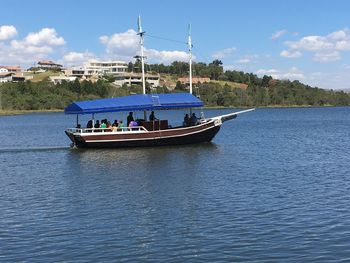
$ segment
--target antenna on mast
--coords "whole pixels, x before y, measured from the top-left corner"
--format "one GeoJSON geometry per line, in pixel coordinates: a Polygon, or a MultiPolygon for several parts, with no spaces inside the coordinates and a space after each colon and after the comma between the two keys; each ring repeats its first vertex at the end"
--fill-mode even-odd
{"type": "Polygon", "coordinates": [[[144,49],[143,44],[144,40],[143,40],[145,32],[145,31],[142,30],[141,19],[140,15],[139,17],[138,15],[138,22],[137,20],[138,27],[138,31],[137,35],[141,36],[140,37],[140,41],[141,55],[142,75],[142,80],[143,94],[146,94],[145,81],[144,63],[144,49]]]}
{"type": "Polygon", "coordinates": [[[192,47],[193,47],[191,39],[191,24],[188,24],[188,40],[189,56],[189,78],[190,90],[191,95],[192,93],[192,47]]]}

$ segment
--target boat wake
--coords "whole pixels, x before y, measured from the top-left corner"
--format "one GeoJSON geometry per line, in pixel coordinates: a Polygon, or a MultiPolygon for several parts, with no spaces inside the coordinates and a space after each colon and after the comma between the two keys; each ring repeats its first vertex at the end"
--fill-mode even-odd
{"type": "Polygon", "coordinates": [[[68,146],[43,146],[41,147],[34,147],[16,148],[0,148],[0,153],[10,153],[31,152],[36,152],[55,151],[59,151],[68,150],[71,148],[68,146]]]}

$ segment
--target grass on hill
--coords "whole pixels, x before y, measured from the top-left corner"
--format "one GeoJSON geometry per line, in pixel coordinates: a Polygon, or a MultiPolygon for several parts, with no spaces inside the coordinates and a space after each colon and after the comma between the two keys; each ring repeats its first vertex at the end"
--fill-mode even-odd
{"type": "Polygon", "coordinates": [[[220,86],[224,86],[227,85],[232,88],[238,88],[245,89],[249,86],[246,84],[240,83],[228,81],[214,80],[209,81],[215,83],[222,85],[220,86]]]}
{"type": "MultiPolygon", "coordinates": [[[[165,85],[171,88],[173,88],[175,87],[179,77],[177,75],[165,74],[161,74],[161,79],[165,85]]],[[[222,86],[228,85],[229,87],[234,88],[246,89],[249,86],[246,84],[228,81],[214,80],[210,80],[210,82],[214,83],[219,84],[222,86]]]]}
{"type": "Polygon", "coordinates": [[[46,78],[52,76],[59,76],[60,74],[59,72],[47,71],[45,72],[37,73],[33,74],[32,72],[25,74],[28,75],[33,76],[33,79],[30,80],[33,82],[38,82],[42,81],[46,78]]]}

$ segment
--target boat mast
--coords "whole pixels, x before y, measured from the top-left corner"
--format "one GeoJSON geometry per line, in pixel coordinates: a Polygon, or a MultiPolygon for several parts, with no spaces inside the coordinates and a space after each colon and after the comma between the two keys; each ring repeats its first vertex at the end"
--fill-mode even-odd
{"type": "MultiPolygon", "coordinates": [[[[142,17],[138,16],[138,33],[137,33],[140,37],[140,42],[141,54],[141,58],[142,76],[142,80],[143,94],[146,94],[145,75],[144,64],[144,54],[143,39],[145,32],[146,31],[142,31],[141,18],[142,17]]],[[[144,111],[144,119],[146,122],[147,118],[147,113],[148,112],[144,111]]]]}
{"type": "Polygon", "coordinates": [[[141,57],[142,75],[142,80],[143,94],[146,94],[145,80],[144,63],[144,54],[143,39],[145,32],[146,31],[142,31],[141,18],[142,17],[138,16],[138,33],[137,33],[140,37],[140,43],[141,53],[141,57]]]}
{"type": "Polygon", "coordinates": [[[191,26],[189,23],[188,28],[188,39],[189,55],[189,78],[190,90],[191,95],[192,93],[192,47],[193,47],[191,39],[191,26]]]}

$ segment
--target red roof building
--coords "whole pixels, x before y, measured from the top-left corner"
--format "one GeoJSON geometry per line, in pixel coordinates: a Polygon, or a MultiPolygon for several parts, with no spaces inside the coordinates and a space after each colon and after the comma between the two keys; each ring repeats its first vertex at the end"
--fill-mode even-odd
{"type": "Polygon", "coordinates": [[[39,68],[48,69],[61,69],[62,67],[62,65],[56,63],[50,60],[42,60],[37,63],[39,68]]]}
{"type": "Polygon", "coordinates": [[[4,68],[8,70],[8,72],[12,72],[17,73],[22,71],[20,66],[0,66],[0,68],[4,68]]]}

